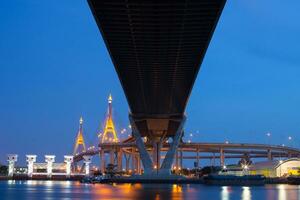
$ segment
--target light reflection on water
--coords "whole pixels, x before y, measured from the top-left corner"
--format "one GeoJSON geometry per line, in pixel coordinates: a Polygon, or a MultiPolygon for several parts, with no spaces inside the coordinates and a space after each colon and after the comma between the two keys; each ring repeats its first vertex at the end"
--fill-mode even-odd
{"type": "Polygon", "coordinates": [[[229,187],[227,186],[222,186],[221,199],[224,200],[229,200],[229,187]]]}
{"type": "Polygon", "coordinates": [[[51,200],[76,200],[93,199],[91,200],[106,199],[116,200],[123,199],[141,199],[158,200],[171,199],[176,200],[191,199],[215,200],[213,199],[232,200],[239,199],[246,200],[269,199],[292,200],[300,199],[300,186],[290,185],[272,185],[248,187],[230,186],[213,186],[186,184],[185,185],[175,184],[94,184],[81,184],[77,182],[63,181],[0,181],[0,199],[19,200],[19,199],[32,200],[48,199],[51,200]]]}
{"type": "Polygon", "coordinates": [[[242,195],[242,200],[251,200],[251,194],[250,187],[243,186],[245,187],[241,187],[243,188],[242,195]]]}

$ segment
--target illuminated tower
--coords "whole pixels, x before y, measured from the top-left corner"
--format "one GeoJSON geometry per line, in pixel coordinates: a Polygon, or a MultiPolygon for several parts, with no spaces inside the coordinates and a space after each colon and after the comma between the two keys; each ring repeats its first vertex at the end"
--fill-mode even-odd
{"type": "Polygon", "coordinates": [[[101,143],[114,142],[118,142],[118,139],[114,124],[112,116],[112,97],[110,93],[108,100],[108,111],[107,116],[105,122],[104,131],[102,136],[101,143]]]}
{"type": "Polygon", "coordinates": [[[86,148],[83,136],[83,118],[81,117],[79,121],[79,130],[77,135],[75,144],[73,154],[74,155],[83,151],[86,151],[86,148]]]}

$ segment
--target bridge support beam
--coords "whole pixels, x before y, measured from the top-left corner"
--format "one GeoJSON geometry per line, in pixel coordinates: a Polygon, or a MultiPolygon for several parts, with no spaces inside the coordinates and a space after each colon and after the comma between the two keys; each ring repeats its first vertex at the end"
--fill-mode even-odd
{"type": "Polygon", "coordinates": [[[161,152],[161,145],[162,145],[161,141],[156,139],[156,140],[153,141],[152,145],[153,147],[152,158],[154,166],[155,171],[156,170],[160,168],[161,152]]]}
{"type": "Polygon", "coordinates": [[[91,156],[89,156],[85,155],[84,157],[83,155],[85,167],[85,175],[88,176],[90,175],[90,168],[91,160],[91,156]]]}
{"type": "Polygon", "coordinates": [[[28,170],[27,174],[29,178],[30,177],[31,178],[33,174],[33,168],[34,162],[36,162],[37,155],[26,155],[27,167],[27,172],[28,170]]]}
{"type": "Polygon", "coordinates": [[[101,149],[100,152],[100,164],[101,172],[104,173],[105,171],[105,154],[104,149],[101,149]]]}
{"type": "Polygon", "coordinates": [[[200,167],[200,163],[199,159],[200,161],[199,154],[199,148],[197,148],[196,153],[196,164],[198,169],[200,167]]]}
{"type": "Polygon", "coordinates": [[[117,153],[117,167],[119,172],[122,171],[122,165],[123,157],[123,153],[121,149],[119,149],[119,151],[117,153]]]}
{"type": "Polygon", "coordinates": [[[269,162],[270,161],[272,161],[272,153],[271,149],[268,149],[267,154],[269,162]]]}
{"type": "Polygon", "coordinates": [[[45,155],[45,161],[47,164],[47,177],[50,178],[52,177],[53,164],[55,161],[55,156],[53,155],[45,155]]]}
{"type": "Polygon", "coordinates": [[[110,158],[110,164],[114,164],[113,165],[115,164],[114,160],[115,162],[115,154],[114,150],[110,150],[110,154],[109,152],[110,158]]]}
{"type": "Polygon", "coordinates": [[[184,117],[181,122],[175,135],[173,139],[173,141],[171,145],[170,143],[170,147],[167,153],[159,171],[159,174],[171,175],[171,169],[173,162],[176,151],[178,149],[179,143],[183,133],[183,126],[185,122],[186,118],[184,117]]]}
{"type": "Polygon", "coordinates": [[[66,177],[69,178],[70,178],[71,174],[71,166],[73,162],[73,156],[69,155],[65,155],[64,157],[64,161],[66,164],[66,177]]]}
{"type": "Polygon", "coordinates": [[[139,174],[140,176],[141,172],[140,159],[139,155],[137,155],[136,162],[137,168],[136,166],[137,170],[137,174],[139,174]]]}
{"type": "Polygon", "coordinates": [[[225,160],[224,150],[222,147],[220,150],[220,166],[224,166],[225,164],[224,160],[225,160]]]}
{"type": "Polygon", "coordinates": [[[179,152],[177,148],[175,155],[176,153],[175,157],[176,155],[175,160],[175,169],[174,167],[175,171],[176,175],[179,171],[179,155],[178,154],[179,152]]]}
{"type": "Polygon", "coordinates": [[[10,154],[6,157],[8,158],[7,162],[8,160],[8,176],[11,177],[15,174],[14,173],[15,163],[17,162],[18,156],[17,154],[10,154]]]}
{"type": "Polygon", "coordinates": [[[129,154],[125,154],[125,170],[128,174],[129,168],[129,164],[131,155],[129,154]]]}
{"type": "Polygon", "coordinates": [[[152,168],[153,164],[153,163],[147,151],[142,138],[140,134],[137,129],[135,124],[134,121],[130,115],[129,118],[131,125],[132,129],[132,133],[136,141],[136,144],[140,154],[140,157],[142,161],[144,168],[144,173],[147,174],[151,174],[153,170],[152,168]]]}

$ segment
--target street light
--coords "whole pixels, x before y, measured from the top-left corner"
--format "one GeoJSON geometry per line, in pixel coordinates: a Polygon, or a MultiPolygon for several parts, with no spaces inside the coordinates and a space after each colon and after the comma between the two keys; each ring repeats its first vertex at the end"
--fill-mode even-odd
{"type": "Polygon", "coordinates": [[[289,144],[292,148],[292,143],[291,140],[292,142],[292,137],[290,136],[288,136],[289,144]]]}
{"type": "Polygon", "coordinates": [[[270,144],[270,140],[271,134],[269,131],[266,135],[268,139],[267,143],[270,144]]]}

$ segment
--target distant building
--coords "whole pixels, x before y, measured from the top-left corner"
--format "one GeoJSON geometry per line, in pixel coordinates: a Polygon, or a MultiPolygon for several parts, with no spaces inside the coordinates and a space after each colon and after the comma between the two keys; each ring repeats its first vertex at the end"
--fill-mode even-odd
{"type": "Polygon", "coordinates": [[[262,162],[256,163],[250,166],[249,169],[250,174],[257,175],[263,175],[267,177],[284,177],[294,175],[300,175],[300,159],[298,158],[293,158],[282,161],[283,160],[277,160],[262,162]]]}

